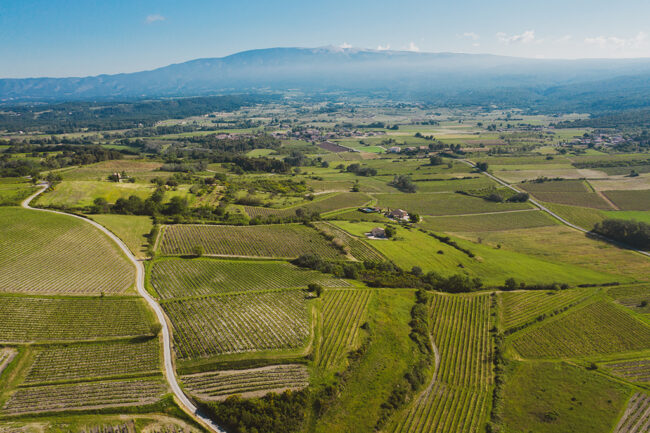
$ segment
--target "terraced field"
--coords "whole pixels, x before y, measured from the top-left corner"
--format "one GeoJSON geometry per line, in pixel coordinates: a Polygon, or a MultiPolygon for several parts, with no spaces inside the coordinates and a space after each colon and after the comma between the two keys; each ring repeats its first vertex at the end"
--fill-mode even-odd
{"type": "Polygon", "coordinates": [[[522,356],[530,358],[563,358],[622,352],[647,349],[650,345],[650,328],[621,309],[606,301],[599,301],[568,313],[521,334],[512,341],[514,347],[522,356]]]}
{"type": "Polygon", "coordinates": [[[231,395],[238,394],[245,398],[258,397],[271,392],[280,393],[286,390],[299,390],[309,385],[309,376],[306,366],[298,364],[288,364],[286,365],[275,365],[253,369],[239,370],[226,370],[217,372],[203,373],[183,376],[182,380],[187,390],[193,395],[204,400],[211,401],[223,400],[231,395]]]}
{"type": "Polygon", "coordinates": [[[540,318],[559,313],[562,310],[578,303],[589,297],[593,289],[571,289],[573,290],[555,291],[537,291],[505,292],[499,294],[502,302],[502,324],[505,330],[519,327],[533,323],[540,318]]]}
{"type": "Polygon", "coordinates": [[[131,298],[49,298],[15,296],[0,296],[0,341],[20,343],[34,341],[76,341],[133,336],[149,335],[151,319],[143,300],[131,298]]]}
{"type": "Polygon", "coordinates": [[[0,210],[0,243],[4,246],[0,251],[0,292],[11,292],[33,294],[67,294],[71,295],[109,293],[123,293],[132,285],[135,278],[135,270],[133,266],[108,237],[90,225],[75,218],[56,214],[3,206],[0,210]]]}
{"type": "Polygon", "coordinates": [[[162,381],[155,379],[143,379],[139,380],[86,383],[19,388],[7,401],[0,412],[0,414],[11,415],[16,415],[32,413],[57,412],[76,410],[131,406],[141,406],[154,403],[159,400],[166,391],[166,387],[162,381]]]}
{"type": "Polygon", "coordinates": [[[432,337],[438,348],[440,360],[435,380],[414,402],[393,429],[395,433],[456,432],[480,431],[487,415],[489,394],[493,381],[491,358],[493,351],[493,343],[489,332],[490,324],[490,295],[463,296],[435,295],[432,299],[430,322],[432,326],[432,337]]]}
{"type": "Polygon", "coordinates": [[[305,287],[310,283],[318,283],[326,287],[346,287],[350,285],[345,280],[328,277],[319,272],[302,269],[285,262],[267,261],[229,261],[210,259],[185,259],[169,258],[156,261],[151,269],[151,283],[159,298],[166,299],[181,297],[190,297],[247,291],[305,287]]]}
{"type": "Polygon", "coordinates": [[[298,290],[228,295],[181,300],[164,301],[162,306],[172,322],[174,329],[174,345],[179,358],[184,359],[211,356],[222,354],[282,349],[293,349],[301,347],[305,344],[310,334],[310,316],[308,308],[306,291],[298,290]]]}
{"type": "Polygon", "coordinates": [[[358,336],[359,328],[363,321],[372,292],[371,290],[330,290],[325,293],[323,308],[323,336],[319,346],[315,362],[322,368],[328,368],[340,362],[348,351],[353,349],[358,336]]]}
{"type": "Polygon", "coordinates": [[[419,224],[425,228],[436,231],[451,232],[496,231],[505,230],[509,230],[517,228],[527,228],[549,226],[558,224],[549,216],[544,212],[533,210],[527,211],[507,212],[502,212],[491,214],[456,216],[449,217],[447,216],[438,217],[428,216],[419,224]]]}
{"type": "Polygon", "coordinates": [[[306,253],[313,253],[325,258],[336,259],[343,258],[342,254],[313,229],[299,224],[279,225],[233,226],[201,225],[174,225],[165,227],[161,243],[161,250],[164,254],[177,255],[186,255],[193,254],[194,247],[198,245],[202,246],[206,254],[226,256],[266,257],[294,258],[306,253]]]}
{"type": "Polygon", "coordinates": [[[454,193],[424,193],[406,194],[403,193],[399,194],[376,194],[379,206],[393,209],[399,208],[422,215],[430,215],[434,216],[468,214],[514,210],[528,209],[532,207],[527,203],[497,203],[485,200],[481,198],[472,197],[454,193]]]}
{"type": "Polygon", "coordinates": [[[96,344],[53,346],[38,349],[34,360],[27,373],[23,383],[31,385],[67,381],[77,381],[90,379],[154,373],[160,371],[160,357],[159,342],[156,337],[145,341],[126,341],[96,344]]]}
{"type": "Polygon", "coordinates": [[[252,218],[273,215],[283,217],[294,216],[297,209],[302,209],[313,212],[325,213],[340,209],[360,207],[370,201],[370,197],[363,193],[357,192],[345,192],[331,195],[323,199],[319,199],[296,206],[280,209],[252,206],[244,206],[245,212],[252,218]]]}
{"type": "Polygon", "coordinates": [[[604,364],[603,367],[615,375],[626,379],[632,382],[646,383],[650,383],[650,360],[646,359],[642,360],[623,361],[604,364]]]}
{"type": "Polygon", "coordinates": [[[630,400],[624,414],[615,429],[613,433],[645,433],[650,431],[650,396],[643,393],[636,393],[630,400]]]}
{"type": "Polygon", "coordinates": [[[358,260],[363,261],[372,261],[376,262],[385,260],[385,258],[376,250],[360,239],[350,234],[344,230],[329,223],[325,222],[317,222],[313,224],[322,232],[336,239],[339,239],[347,248],[352,256],[358,260]]]}

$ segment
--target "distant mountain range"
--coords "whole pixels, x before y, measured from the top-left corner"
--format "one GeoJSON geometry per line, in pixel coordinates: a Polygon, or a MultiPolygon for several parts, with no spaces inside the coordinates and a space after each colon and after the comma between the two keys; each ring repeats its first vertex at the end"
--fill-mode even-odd
{"type": "Polygon", "coordinates": [[[334,91],[382,93],[393,96],[434,100],[438,99],[460,103],[471,100],[477,103],[538,103],[557,100],[567,102],[567,98],[587,98],[589,104],[600,104],[605,97],[610,103],[627,94],[633,97],[632,106],[646,105],[642,100],[650,94],[650,59],[620,59],[548,60],[474,54],[407,52],[324,47],[320,48],[276,48],[247,51],[220,58],[199,59],[142,72],[74,78],[48,78],[0,79],[0,99],[5,105],[9,102],[41,100],[45,101],[190,96],[242,92],[297,90],[309,93],[334,91]]]}

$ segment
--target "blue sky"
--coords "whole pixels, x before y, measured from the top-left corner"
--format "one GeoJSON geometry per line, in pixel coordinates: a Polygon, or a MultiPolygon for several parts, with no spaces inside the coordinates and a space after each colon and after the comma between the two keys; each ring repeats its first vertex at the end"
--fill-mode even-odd
{"type": "Polygon", "coordinates": [[[80,76],[145,70],[201,57],[218,57],[249,49],[283,46],[314,47],[328,45],[416,50],[434,52],[446,51],[554,58],[610,57],[650,57],[650,2],[646,0],[518,0],[400,0],[332,0],[328,1],[214,0],[157,1],[141,0],[0,0],[0,77],[59,76],[80,76]]]}

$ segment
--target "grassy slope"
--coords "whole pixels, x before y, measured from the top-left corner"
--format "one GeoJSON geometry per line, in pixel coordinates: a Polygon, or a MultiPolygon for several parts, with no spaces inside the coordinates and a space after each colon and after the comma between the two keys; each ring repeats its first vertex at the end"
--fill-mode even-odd
{"type": "Polygon", "coordinates": [[[393,389],[393,385],[403,376],[417,349],[408,337],[409,332],[410,310],[413,304],[413,295],[411,291],[385,290],[373,298],[370,304],[368,314],[372,335],[370,345],[362,360],[351,376],[336,402],[323,416],[315,426],[308,426],[305,431],[316,432],[372,432],[378,416],[381,404],[384,403],[393,389]]]}
{"type": "Polygon", "coordinates": [[[150,217],[146,216],[127,215],[105,214],[90,215],[92,219],[104,226],[117,235],[128,247],[137,258],[141,259],[146,257],[146,250],[147,240],[145,236],[151,231],[153,225],[150,217]]]}
{"type": "MultiPolygon", "coordinates": [[[[450,275],[462,272],[479,277],[488,285],[500,285],[509,277],[530,283],[566,282],[570,284],[605,282],[616,280],[615,276],[571,265],[550,262],[503,249],[497,249],[487,245],[458,240],[459,244],[475,253],[477,257],[473,258],[415,229],[409,230],[397,228],[397,240],[368,240],[369,243],[397,265],[409,270],[414,266],[420,266],[425,272],[433,270],[443,275],[450,275]],[[443,250],[443,255],[437,252],[443,250]]],[[[361,236],[377,225],[372,223],[352,223],[336,221],[335,224],[353,234],[361,236]]]]}

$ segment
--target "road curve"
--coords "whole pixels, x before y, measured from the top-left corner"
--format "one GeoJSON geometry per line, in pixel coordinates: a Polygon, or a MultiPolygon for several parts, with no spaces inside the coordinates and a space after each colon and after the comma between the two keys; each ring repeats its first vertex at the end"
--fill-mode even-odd
{"type": "Polygon", "coordinates": [[[49,184],[44,184],[41,189],[24,200],[21,204],[23,208],[39,211],[48,212],[74,217],[91,224],[107,235],[119,246],[136,268],[136,287],[138,292],[147,302],[154,311],[162,327],[163,345],[163,354],[165,370],[165,376],[176,398],[178,404],[182,408],[204,427],[216,433],[227,433],[210,419],[200,413],[197,408],[187,397],[181,389],[176,378],[171,348],[170,332],[165,315],[161,307],[150,294],[146,291],[145,286],[144,265],[138,261],[121,239],[104,227],[96,222],[86,218],[64,212],[46,209],[34,208],[30,206],[30,202],[49,187],[49,184]]]}
{"type": "MultiPolygon", "coordinates": [[[[570,227],[584,233],[589,233],[606,241],[614,244],[621,245],[620,243],[606,237],[590,231],[576,225],[568,221],[544,206],[532,197],[528,198],[532,204],[561,222],[570,227]]],[[[481,171],[481,173],[502,185],[518,193],[524,192],[486,171],[481,171]]],[[[625,246],[625,248],[643,255],[650,257],[650,252],[636,249],[631,247],[625,246]]],[[[473,168],[477,168],[476,164],[466,159],[459,160],[473,168]]]]}

